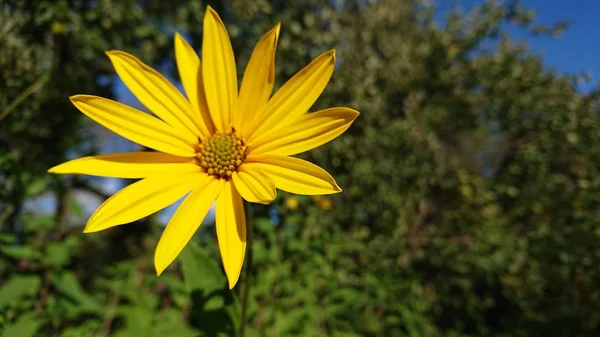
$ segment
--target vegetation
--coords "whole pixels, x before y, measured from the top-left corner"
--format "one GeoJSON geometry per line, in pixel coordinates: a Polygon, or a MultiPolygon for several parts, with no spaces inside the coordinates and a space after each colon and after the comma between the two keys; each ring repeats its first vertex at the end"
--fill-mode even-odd
{"type": "Polygon", "coordinates": [[[99,152],[104,141],[103,131],[81,115],[67,100],[70,95],[81,93],[115,97],[118,83],[104,50],[117,49],[128,51],[176,78],[173,53],[174,31],[185,32],[194,46],[201,47],[202,14],[208,3],[226,20],[240,65],[244,66],[258,37],[281,20],[282,28],[277,58],[277,81],[281,83],[321,52],[337,47],[338,66],[330,85],[315,107],[350,106],[362,114],[341,138],[304,156],[330,171],[345,192],[329,197],[299,197],[281,192],[270,207],[253,205],[254,246],[246,336],[592,336],[600,333],[600,124],[597,118],[600,90],[583,93],[576,89],[583,75],[562,75],[547,67],[525,43],[511,39],[507,31],[517,29],[533,36],[558,35],[565,25],[536,26],[533,13],[516,2],[504,4],[485,3],[468,12],[452,11],[441,21],[436,8],[418,0],[343,1],[311,0],[293,1],[145,1],[0,1],[0,248],[0,336],[233,336],[242,322],[240,293],[245,279],[230,293],[221,268],[213,224],[205,224],[174,266],[157,279],[151,260],[162,228],[157,216],[93,235],[81,233],[89,210],[84,200],[107,198],[104,180],[47,174],[46,169],[69,158],[99,152]]]}

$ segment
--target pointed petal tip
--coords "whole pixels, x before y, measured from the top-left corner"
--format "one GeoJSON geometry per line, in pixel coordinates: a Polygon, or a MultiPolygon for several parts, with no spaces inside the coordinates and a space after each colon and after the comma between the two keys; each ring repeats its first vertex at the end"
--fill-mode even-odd
{"type": "Polygon", "coordinates": [[[118,54],[122,53],[121,51],[117,50],[109,50],[105,51],[105,54],[110,58],[111,58],[117,55],[118,54]]]}
{"type": "Polygon", "coordinates": [[[336,62],[336,51],[335,49],[331,49],[324,54],[328,55],[331,59],[331,60],[330,64],[335,64],[336,62]]]}
{"type": "Polygon", "coordinates": [[[232,290],[235,286],[237,283],[239,279],[239,275],[238,274],[238,278],[230,278],[228,274],[228,281],[229,289],[232,290]]]}
{"type": "Polygon", "coordinates": [[[261,40],[266,39],[271,39],[274,46],[276,46],[278,42],[280,32],[281,24],[279,21],[270,31],[268,31],[261,39],[261,40]]]}
{"type": "Polygon", "coordinates": [[[216,11],[209,5],[208,4],[206,10],[205,15],[208,14],[209,14],[220,21],[221,21],[221,19],[216,11]]]}
{"type": "Polygon", "coordinates": [[[228,36],[227,30],[225,25],[223,21],[219,15],[212,7],[208,6],[204,17],[204,24],[206,24],[206,20],[213,20],[224,29],[228,36]]]}
{"type": "Polygon", "coordinates": [[[155,259],[154,263],[155,267],[156,275],[158,277],[162,274],[167,267],[168,266],[164,266],[157,261],[156,257],[155,255],[155,259]]]}
{"type": "Polygon", "coordinates": [[[280,33],[281,23],[277,23],[277,24],[273,30],[274,31],[273,46],[277,46],[280,33]]]}
{"type": "Polygon", "coordinates": [[[333,64],[334,62],[335,64],[335,58],[336,60],[335,53],[336,53],[335,49],[331,49],[320,55],[322,56],[331,58],[333,64]]]}
{"type": "MultiPolygon", "coordinates": [[[[102,230],[103,228],[99,226],[98,225],[97,220],[95,224],[93,220],[93,219],[89,219],[83,231],[83,233],[87,234],[92,233],[98,232],[102,230]]],[[[94,213],[92,216],[92,218],[94,217],[94,213]]]]}
{"type": "Polygon", "coordinates": [[[105,53],[114,64],[115,61],[119,61],[118,57],[119,58],[124,58],[133,59],[134,61],[141,62],[135,56],[131,54],[124,51],[118,50],[107,50],[109,51],[105,51],[105,53]]]}
{"type": "Polygon", "coordinates": [[[178,32],[176,30],[174,38],[174,42],[176,50],[181,47],[185,46],[186,42],[185,38],[178,32]]]}
{"type": "Polygon", "coordinates": [[[277,44],[280,32],[281,23],[277,23],[274,27],[265,34],[262,36],[261,41],[265,41],[272,40],[273,45],[276,46],[277,44]]]}
{"type": "Polygon", "coordinates": [[[277,41],[278,38],[280,33],[281,27],[281,22],[278,22],[272,30],[275,32],[275,40],[277,41]]]}
{"type": "Polygon", "coordinates": [[[63,163],[52,167],[47,170],[47,173],[56,174],[68,174],[72,173],[64,169],[65,166],[62,166],[66,163],[63,163]]]}
{"type": "Polygon", "coordinates": [[[176,44],[181,44],[186,45],[184,44],[189,44],[186,39],[185,39],[183,35],[176,31],[174,40],[176,44]]]}
{"type": "MultiPolygon", "coordinates": [[[[333,189],[331,193],[327,193],[330,194],[337,194],[343,192],[343,189],[339,186],[335,180],[333,180],[333,189]]],[[[333,179],[333,177],[331,178],[333,179]]]]}
{"type": "Polygon", "coordinates": [[[82,94],[77,94],[69,97],[70,102],[74,105],[81,111],[77,105],[79,103],[81,103],[94,96],[82,94]]]}

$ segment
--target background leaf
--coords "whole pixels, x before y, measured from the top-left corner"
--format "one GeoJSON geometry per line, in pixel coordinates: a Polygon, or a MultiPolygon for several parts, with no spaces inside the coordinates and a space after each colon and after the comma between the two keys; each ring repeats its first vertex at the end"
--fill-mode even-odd
{"type": "Polygon", "coordinates": [[[12,337],[16,336],[23,337],[32,337],[36,336],[39,328],[43,323],[43,322],[36,318],[32,313],[28,313],[23,315],[17,319],[14,323],[6,325],[2,332],[2,337],[12,337]]]}
{"type": "Polygon", "coordinates": [[[22,299],[23,297],[28,296],[32,297],[36,295],[40,288],[41,282],[39,276],[29,275],[14,275],[7,281],[0,286],[0,310],[11,304],[11,303],[22,299]]]}
{"type": "Polygon", "coordinates": [[[207,256],[196,242],[190,242],[181,254],[180,258],[182,271],[186,286],[192,300],[192,321],[209,336],[231,335],[238,330],[240,321],[240,311],[238,299],[228,288],[227,281],[223,272],[213,260],[207,256]]]}

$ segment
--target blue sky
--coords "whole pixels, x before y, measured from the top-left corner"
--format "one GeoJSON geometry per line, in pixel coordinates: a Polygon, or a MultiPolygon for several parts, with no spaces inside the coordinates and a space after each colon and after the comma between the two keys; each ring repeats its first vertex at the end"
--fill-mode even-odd
{"type": "MultiPolygon", "coordinates": [[[[566,20],[570,23],[569,27],[560,38],[527,38],[532,49],[543,54],[545,63],[562,73],[576,73],[587,70],[592,76],[592,82],[586,85],[582,85],[580,89],[584,91],[591,89],[600,79],[600,0],[521,0],[521,4],[527,8],[533,9],[536,14],[535,23],[551,24],[561,20],[566,20]]],[[[438,0],[437,2],[448,8],[455,4],[459,4],[465,8],[470,8],[475,4],[482,3],[482,0],[438,0]]]]}

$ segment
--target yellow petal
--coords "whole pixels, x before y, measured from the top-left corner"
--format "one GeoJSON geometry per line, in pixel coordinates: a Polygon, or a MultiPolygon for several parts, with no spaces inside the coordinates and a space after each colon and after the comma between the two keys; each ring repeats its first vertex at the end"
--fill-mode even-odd
{"type": "Polygon", "coordinates": [[[194,116],[192,106],[185,98],[178,89],[169,82],[165,77],[130,54],[120,51],[108,51],[107,53],[118,75],[134,95],[138,98],[140,102],[150,110],[157,116],[178,130],[181,134],[190,139],[201,135],[200,131],[197,125],[198,119],[194,116]]]}
{"type": "Polygon", "coordinates": [[[232,46],[225,26],[215,11],[208,5],[204,19],[204,32],[202,50],[203,61],[202,68],[205,90],[210,113],[216,129],[220,131],[226,131],[230,127],[231,115],[236,108],[238,96],[237,87],[237,77],[235,61],[232,46]]]}
{"type": "Polygon", "coordinates": [[[333,72],[335,64],[335,51],[332,50],[321,55],[314,60],[281,87],[252,121],[249,128],[249,134],[245,135],[249,142],[255,137],[273,128],[279,124],[287,124],[306,112],[307,112],[324,90],[333,72]]]}
{"type": "Polygon", "coordinates": [[[289,125],[280,127],[263,135],[257,137],[249,146],[249,152],[252,154],[259,154],[264,153],[286,155],[293,155],[310,150],[326,143],[337,137],[346,131],[359,114],[358,111],[348,108],[340,107],[327,109],[301,116],[298,120],[289,125]]]}
{"type": "Polygon", "coordinates": [[[280,30],[280,24],[277,24],[274,28],[263,36],[254,49],[245,71],[239,94],[239,101],[238,110],[233,116],[234,119],[233,124],[239,129],[244,130],[246,125],[249,124],[254,117],[267,102],[272,92],[275,81],[275,55],[276,47],[280,30]]]}
{"type": "Polygon", "coordinates": [[[195,187],[206,175],[198,167],[190,165],[183,167],[177,171],[173,171],[171,176],[157,176],[144,179],[130,185],[121,190],[105,201],[94,213],[89,219],[84,232],[88,233],[100,231],[115,226],[132,222],[140,219],[156,212],[170,205],[178,200],[195,187]]]}
{"type": "Polygon", "coordinates": [[[72,102],[80,111],[93,120],[114,132],[132,141],[155,150],[168,153],[179,156],[190,157],[195,156],[195,151],[192,146],[198,140],[185,137],[171,126],[160,120],[148,114],[120,103],[100,97],[88,95],[75,95],[70,98],[72,102]]]}
{"type": "Polygon", "coordinates": [[[194,50],[180,34],[176,32],[175,41],[175,53],[179,75],[188,98],[195,112],[193,119],[203,136],[207,138],[214,133],[214,127],[209,112],[204,91],[201,67],[201,62],[197,54],[194,50]]]}
{"type": "Polygon", "coordinates": [[[169,266],[180,253],[192,237],[199,227],[224,185],[224,180],[219,179],[206,175],[202,180],[198,182],[198,186],[187,196],[175,212],[163,233],[156,249],[154,261],[158,276],[169,266]]]}
{"type": "Polygon", "coordinates": [[[263,154],[264,155],[250,156],[242,166],[262,171],[269,176],[273,181],[278,189],[297,194],[308,195],[316,195],[331,194],[341,192],[341,189],[329,174],[318,166],[304,160],[297,158],[279,155],[263,154]]]}
{"type": "Polygon", "coordinates": [[[276,198],[276,189],[272,180],[266,175],[258,170],[242,165],[238,172],[234,172],[232,176],[232,180],[235,187],[244,199],[250,202],[268,204],[276,198]]]}
{"type": "Polygon", "coordinates": [[[131,152],[129,153],[119,153],[85,157],[72,160],[53,167],[47,172],[57,174],[85,174],[95,176],[122,178],[134,179],[160,175],[169,175],[173,170],[177,170],[183,165],[195,165],[193,159],[185,157],[181,157],[159,152],[131,152]]]}
{"type": "Polygon", "coordinates": [[[230,290],[234,287],[238,280],[242,269],[246,247],[246,221],[244,211],[242,198],[241,197],[231,182],[226,182],[223,189],[217,198],[216,205],[216,225],[219,247],[224,267],[228,279],[230,290]]]}

